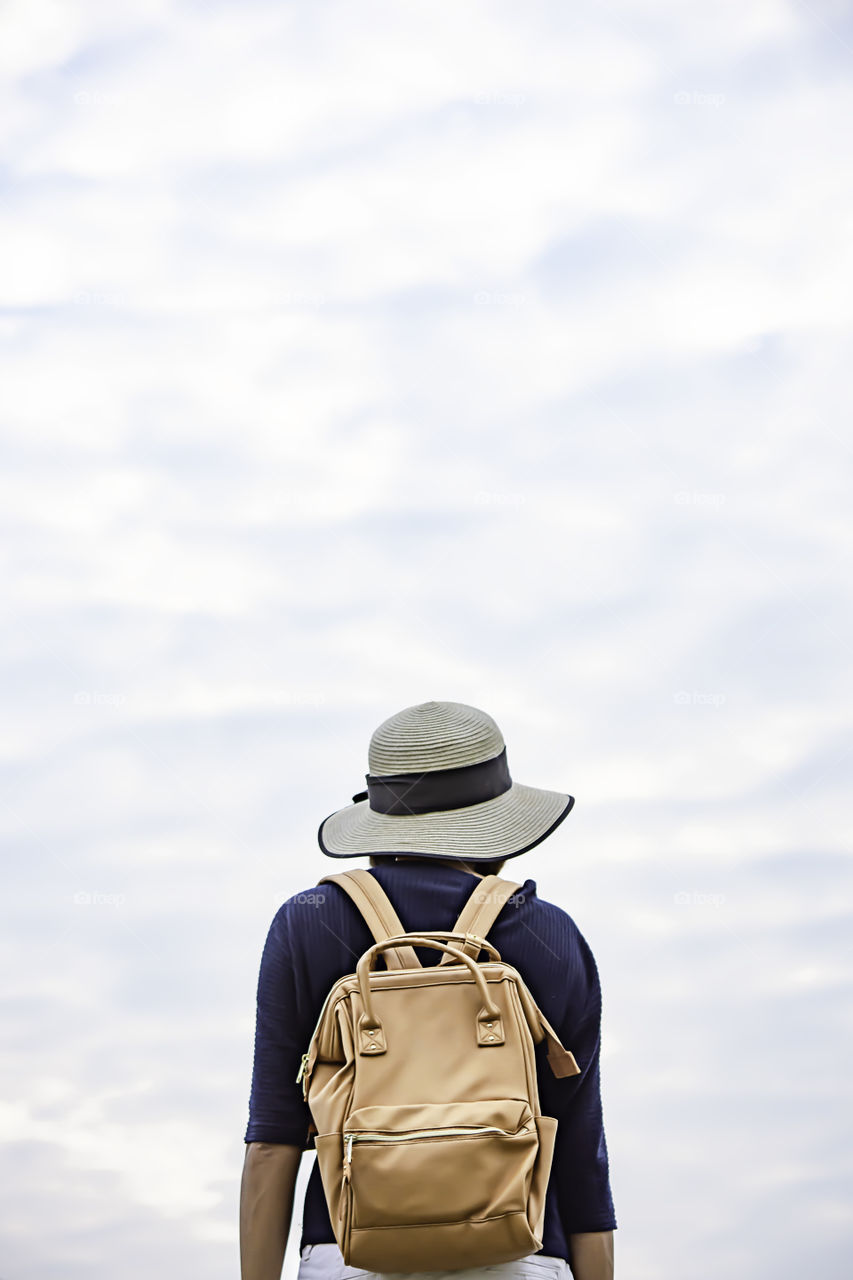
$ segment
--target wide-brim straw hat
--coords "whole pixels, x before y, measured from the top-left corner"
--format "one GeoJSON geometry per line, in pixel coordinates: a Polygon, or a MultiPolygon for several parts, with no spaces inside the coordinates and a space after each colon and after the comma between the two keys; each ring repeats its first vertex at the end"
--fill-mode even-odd
{"type": "Polygon", "coordinates": [[[318,840],[323,853],[335,858],[402,853],[481,861],[511,858],[529,850],[549,836],[571,810],[575,797],[565,793],[535,788],[515,781],[510,777],[503,735],[494,720],[482,710],[459,702],[429,701],[406,708],[382,722],[369,740],[367,791],[354,795],[352,804],[331,814],[319,825],[318,840]]]}

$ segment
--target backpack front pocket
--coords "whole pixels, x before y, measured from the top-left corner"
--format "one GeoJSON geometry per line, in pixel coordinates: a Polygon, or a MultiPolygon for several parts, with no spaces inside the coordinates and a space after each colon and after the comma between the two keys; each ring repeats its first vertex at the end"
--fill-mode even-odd
{"type": "Polygon", "coordinates": [[[537,1128],[527,1099],[507,1099],[360,1107],[349,1114],[343,1130],[344,1177],[349,1189],[350,1228],[388,1227],[482,1219],[524,1211],[539,1143],[537,1128]]]}

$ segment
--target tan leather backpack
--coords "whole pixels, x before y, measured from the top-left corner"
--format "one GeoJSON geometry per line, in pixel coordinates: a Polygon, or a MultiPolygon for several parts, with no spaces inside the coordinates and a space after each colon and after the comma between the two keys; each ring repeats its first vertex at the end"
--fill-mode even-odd
{"type": "Polygon", "coordinates": [[[521,885],[489,875],[476,886],[452,931],[406,932],[375,876],[360,868],[326,876],[319,883],[335,882],[351,896],[377,940],[358,960],[355,972],[332,984],[298,1074],[309,1109],[321,1178],[337,1243],[346,1264],[378,1272],[453,1269],[511,1261],[541,1249],[545,1200],[558,1120],[541,1115],[533,1045],[547,1038],[549,1064],[555,1076],[577,1075],[579,1068],[537,1006],[518,971],[506,963],[484,937],[506,901],[521,885]],[[445,951],[438,965],[421,966],[412,944],[445,951]],[[388,968],[373,969],[380,952],[388,968]]]}

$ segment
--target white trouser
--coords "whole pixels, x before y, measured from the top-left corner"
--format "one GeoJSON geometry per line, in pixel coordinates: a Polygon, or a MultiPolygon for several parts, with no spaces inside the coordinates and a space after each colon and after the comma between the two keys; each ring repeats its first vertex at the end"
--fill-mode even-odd
{"type": "Polygon", "coordinates": [[[332,1243],[306,1244],[302,1249],[297,1280],[371,1280],[376,1275],[382,1280],[470,1280],[571,1280],[571,1272],[567,1261],[562,1258],[537,1253],[506,1263],[453,1270],[395,1273],[376,1273],[346,1265],[338,1246],[332,1243]]]}

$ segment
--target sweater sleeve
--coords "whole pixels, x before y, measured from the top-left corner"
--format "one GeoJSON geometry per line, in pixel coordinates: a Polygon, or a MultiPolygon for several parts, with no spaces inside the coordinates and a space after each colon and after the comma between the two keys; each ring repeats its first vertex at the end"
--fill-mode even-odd
{"type": "Polygon", "coordinates": [[[257,990],[253,1072],[249,1105],[249,1118],[244,1141],[289,1144],[306,1148],[311,1115],[296,1079],[302,1055],[306,1050],[304,1020],[300,1011],[288,934],[288,904],[284,904],[277,913],[270,927],[262,955],[257,990]]]}
{"type": "Polygon", "coordinates": [[[591,949],[576,927],[572,923],[573,954],[565,972],[566,1009],[556,1028],[565,1047],[573,1052],[580,1069],[578,1076],[556,1079],[546,1064],[542,1073],[541,1103],[543,1111],[558,1119],[552,1175],[555,1179],[560,1216],[566,1234],[607,1231],[617,1227],[610,1185],[608,1155],[604,1127],[600,1085],[600,1056],[602,999],[598,971],[591,949]]]}

